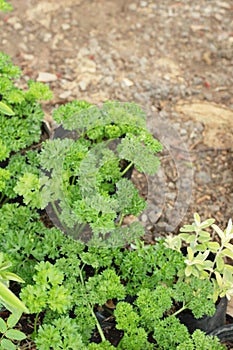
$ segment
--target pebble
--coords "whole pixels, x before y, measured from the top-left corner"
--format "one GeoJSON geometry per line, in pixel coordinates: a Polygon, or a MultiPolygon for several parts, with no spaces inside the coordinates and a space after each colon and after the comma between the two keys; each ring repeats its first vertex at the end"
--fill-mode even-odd
{"type": "Polygon", "coordinates": [[[140,6],[143,7],[147,7],[148,3],[147,1],[140,1],[140,6]]]}
{"type": "Polygon", "coordinates": [[[89,83],[90,82],[88,82],[84,80],[83,80],[79,82],[79,86],[81,90],[81,91],[85,91],[86,90],[89,83]]]}
{"type": "Polygon", "coordinates": [[[13,27],[16,31],[22,29],[23,27],[21,23],[17,22],[13,25],[13,27]]]}
{"type": "Polygon", "coordinates": [[[137,4],[133,3],[129,5],[128,8],[130,11],[136,11],[137,9],[137,4]]]}
{"type": "Polygon", "coordinates": [[[70,24],[66,23],[63,23],[61,26],[62,30],[66,31],[70,29],[71,28],[70,24]]]}
{"type": "Polygon", "coordinates": [[[44,83],[48,82],[52,82],[57,80],[58,79],[56,75],[51,73],[45,72],[39,72],[37,79],[38,82],[44,82],[44,83]]]}
{"type": "Polygon", "coordinates": [[[144,223],[148,221],[148,218],[146,214],[142,214],[141,217],[141,221],[144,222],[144,223]]]}
{"type": "Polygon", "coordinates": [[[162,214],[162,213],[160,210],[159,212],[151,211],[150,213],[149,211],[148,217],[151,222],[152,223],[154,224],[158,221],[162,214]]]}
{"type": "Polygon", "coordinates": [[[68,90],[66,91],[65,91],[59,95],[59,98],[63,99],[67,99],[71,94],[71,92],[72,91],[68,90]]]}
{"type": "Polygon", "coordinates": [[[43,41],[46,42],[47,42],[52,38],[52,34],[48,32],[47,34],[46,32],[43,38],[43,41]]]}
{"type": "Polygon", "coordinates": [[[112,84],[114,80],[112,76],[107,76],[104,80],[104,81],[108,86],[112,84]]]}
{"type": "Polygon", "coordinates": [[[195,178],[196,176],[196,180],[200,183],[207,184],[211,182],[212,181],[211,178],[210,174],[208,172],[204,171],[199,171],[201,172],[196,173],[195,178]]]}

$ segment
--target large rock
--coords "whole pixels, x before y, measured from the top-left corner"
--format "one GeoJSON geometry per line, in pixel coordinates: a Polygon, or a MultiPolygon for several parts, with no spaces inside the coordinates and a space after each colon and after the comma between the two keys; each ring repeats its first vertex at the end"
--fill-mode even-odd
{"type": "Polygon", "coordinates": [[[183,115],[185,119],[191,119],[196,120],[204,124],[204,143],[209,147],[218,149],[227,148],[233,149],[233,111],[224,106],[213,103],[206,102],[200,101],[179,101],[175,108],[177,112],[183,115]]]}

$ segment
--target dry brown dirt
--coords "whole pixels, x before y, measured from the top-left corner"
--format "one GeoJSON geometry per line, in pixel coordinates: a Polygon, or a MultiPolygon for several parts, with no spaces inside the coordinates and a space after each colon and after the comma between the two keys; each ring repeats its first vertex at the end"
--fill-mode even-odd
{"type": "Polygon", "coordinates": [[[156,177],[146,179],[149,202],[149,209],[143,214],[142,221],[153,236],[165,231],[174,231],[180,223],[190,221],[194,211],[198,211],[203,217],[214,216],[219,224],[224,226],[233,213],[233,165],[232,160],[233,140],[233,4],[231,0],[220,1],[196,0],[166,1],[112,0],[51,0],[47,1],[25,0],[11,0],[14,10],[10,13],[0,15],[0,49],[11,56],[14,62],[22,68],[23,74],[20,84],[26,86],[27,79],[34,79],[49,84],[54,93],[54,99],[44,106],[49,120],[53,108],[72,99],[84,99],[98,104],[109,99],[124,101],[134,101],[140,104],[149,115],[148,126],[155,136],[159,138],[166,148],[161,156],[161,169],[156,177]]]}

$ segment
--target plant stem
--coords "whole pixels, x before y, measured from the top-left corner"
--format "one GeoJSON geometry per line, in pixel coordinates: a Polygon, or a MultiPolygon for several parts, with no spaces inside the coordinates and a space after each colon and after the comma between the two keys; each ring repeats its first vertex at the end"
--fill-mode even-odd
{"type": "Polygon", "coordinates": [[[98,321],[91,305],[89,304],[88,304],[90,308],[91,313],[95,320],[96,325],[101,338],[102,342],[106,341],[106,339],[102,329],[98,321]]]}
{"type": "Polygon", "coordinates": [[[36,315],[34,322],[34,334],[36,334],[37,330],[37,326],[39,315],[39,311],[36,315]]]}
{"type": "Polygon", "coordinates": [[[120,227],[122,224],[124,217],[123,213],[121,213],[120,216],[120,218],[117,224],[117,227],[120,227]]]}
{"type": "MultiPolygon", "coordinates": [[[[101,338],[102,342],[105,341],[106,341],[106,339],[103,332],[101,327],[99,323],[97,318],[96,317],[95,313],[94,313],[92,305],[88,302],[88,306],[93,317],[95,321],[96,325],[97,328],[101,338]]],[[[81,270],[79,267],[79,274],[82,285],[85,287],[85,284],[82,273],[82,270],[85,265],[83,265],[81,270]]]]}
{"type": "Polygon", "coordinates": [[[173,312],[172,316],[175,316],[179,314],[183,311],[187,309],[188,307],[188,303],[185,305],[184,305],[178,310],[174,313],[173,312]]]}
{"type": "Polygon", "coordinates": [[[127,171],[133,166],[133,162],[130,162],[128,166],[121,172],[121,176],[124,176],[127,171]]]}

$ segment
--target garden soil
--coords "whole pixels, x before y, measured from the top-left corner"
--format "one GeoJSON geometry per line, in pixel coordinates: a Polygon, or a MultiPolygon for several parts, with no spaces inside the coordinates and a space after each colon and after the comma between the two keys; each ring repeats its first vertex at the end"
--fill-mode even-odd
{"type": "Polygon", "coordinates": [[[15,63],[21,67],[23,74],[19,84],[26,87],[29,79],[45,82],[53,89],[54,99],[44,104],[48,129],[52,127],[52,110],[58,106],[74,99],[84,99],[99,105],[106,100],[114,100],[136,102],[144,109],[148,116],[148,126],[151,131],[164,145],[164,151],[160,154],[161,166],[156,176],[148,177],[134,172],[133,177],[141,192],[148,200],[148,209],[140,216],[150,240],[170,232],[176,233],[180,226],[191,221],[194,212],[198,212],[202,218],[213,217],[222,228],[233,215],[233,38],[233,4],[231,0],[180,0],[150,0],[146,1],[132,0],[48,0],[44,1],[28,0],[12,0],[13,12],[0,15],[0,50],[10,55],[15,63]]]}

